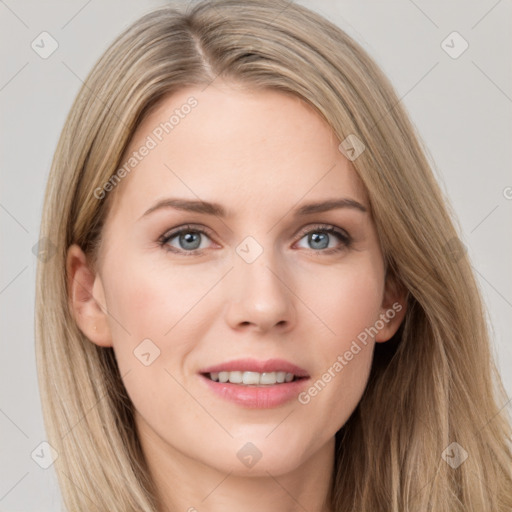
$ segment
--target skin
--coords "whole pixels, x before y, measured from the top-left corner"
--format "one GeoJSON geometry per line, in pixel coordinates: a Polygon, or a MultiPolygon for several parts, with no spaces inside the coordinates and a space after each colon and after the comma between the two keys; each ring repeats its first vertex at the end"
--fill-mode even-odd
{"type": "MultiPolygon", "coordinates": [[[[306,103],[281,91],[249,91],[221,82],[203,89],[192,87],[170,96],[138,127],[126,155],[139,148],[155,128],[193,95],[199,104],[118,184],[104,229],[97,268],[93,269],[78,245],[70,246],[67,263],[71,303],[78,326],[92,343],[114,349],[128,394],[134,403],[136,425],[149,466],[159,492],[161,510],[255,511],[329,511],[326,501],[334,460],[334,436],[356,407],[367,383],[375,343],[387,341],[397,331],[405,312],[404,298],[386,277],[384,263],[366,192],[350,161],[338,150],[338,141],[328,124],[306,103]],[[316,396],[304,405],[294,399],[276,408],[248,409],[213,395],[198,375],[199,369],[233,359],[251,357],[256,359],[283,358],[307,370],[314,384],[351,345],[354,339],[397,301],[404,306],[316,396]],[[157,241],[164,233],[189,223],[208,229],[208,235],[200,235],[200,253],[193,256],[166,251],[157,241]],[[158,200],[170,197],[219,202],[229,214],[226,218],[165,208],[143,215],[158,200]],[[348,206],[295,219],[293,211],[304,204],[333,198],[350,198],[367,207],[366,213],[348,206]],[[311,241],[306,233],[319,233],[316,223],[331,225],[348,233],[353,241],[347,246],[334,234],[327,235],[328,249],[311,241]],[[235,250],[247,236],[252,236],[264,251],[253,263],[247,263],[235,250]],[[132,352],[147,337],[159,348],[161,354],[147,367],[132,352]],[[263,454],[252,468],[243,465],[236,453],[249,441],[263,454]],[[329,248],[341,247],[339,252],[328,254],[329,248]]],[[[166,243],[185,254],[189,246],[177,236],[166,243]]]]}

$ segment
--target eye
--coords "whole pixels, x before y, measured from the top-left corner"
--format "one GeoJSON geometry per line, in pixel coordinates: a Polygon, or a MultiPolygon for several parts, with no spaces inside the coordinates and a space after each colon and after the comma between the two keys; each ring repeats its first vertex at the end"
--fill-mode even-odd
{"type": "MultiPolygon", "coordinates": [[[[161,235],[158,241],[159,245],[168,251],[184,255],[195,255],[199,253],[208,246],[203,243],[205,239],[211,239],[208,231],[202,227],[191,225],[186,225],[161,235]]],[[[323,254],[329,254],[339,252],[347,248],[351,245],[352,239],[345,231],[330,225],[319,224],[303,230],[299,234],[301,237],[299,241],[306,239],[306,243],[310,244],[310,247],[305,247],[323,254]],[[339,243],[336,245],[336,237],[339,243]]]]}
{"type": "Polygon", "coordinates": [[[209,238],[208,233],[203,228],[187,225],[171,232],[166,233],[160,237],[159,242],[160,245],[167,250],[188,255],[193,255],[205,248],[204,244],[202,243],[204,238],[209,238]]]}
{"type": "Polygon", "coordinates": [[[352,241],[349,235],[344,231],[331,225],[316,225],[306,231],[301,232],[302,237],[301,240],[306,239],[306,243],[311,245],[307,248],[311,248],[317,252],[321,252],[329,254],[341,251],[349,247],[352,241]],[[336,245],[336,237],[339,243],[340,244],[336,245]]]}

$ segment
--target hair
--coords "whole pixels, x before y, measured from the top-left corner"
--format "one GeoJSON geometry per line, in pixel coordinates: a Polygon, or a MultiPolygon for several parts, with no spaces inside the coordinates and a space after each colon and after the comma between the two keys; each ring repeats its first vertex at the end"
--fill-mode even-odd
{"type": "Polygon", "coordinates": [[[76,325],[69,301],[65,259],[70,244],[78,244],[96,265],[103,225],[116,190],[100,201],[94,194],[116,171],[137,127],[166,97],[189,86],[206,86],[217,78],[248,89],[271,89],[294,95],[312,106],[327,122],[341,142],[352,133],[366,148],[352,164],[366,189],[389,277],[407,291],[407,311],[399,330],[389,342],[376,345],[368,383],[358,406],[336,435],[334,478],[329,498],[333,512],[368,511],[504,512],[512,509],[512,459],[510,422],[502,408],[506,395],[491,354],[487,314],[469,260],[455,228],[455,217],[435,178],[422,143],[390,82],[362,47],[337,26],[307,8],[286,1],[224,0],[197,3],[188,11],[166,6],[143,16],[116,38],[90,72],[77,96],[66,121],[55,152],[45,194],[41,231],[54,247],[53,257],[38,262],[36,296],[36,356],[44,419],[49,442],[59,453],[55,466],[65,506],[74,512],[92,510],[156,512],[159,505],[134,423],[133,406],[125,390],[112,347],[100,347],[89,341],[76,325]],[[443,460],[443,452],[455,441],[467,452],[467,459],[455,469],[443,460]]]}

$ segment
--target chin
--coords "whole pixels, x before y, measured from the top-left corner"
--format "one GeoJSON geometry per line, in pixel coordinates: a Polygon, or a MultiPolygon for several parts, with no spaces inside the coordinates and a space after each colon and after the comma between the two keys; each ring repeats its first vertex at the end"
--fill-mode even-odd
{"type": "Polygon", "coordinates": [[[230,441],[229,446],[219,446],[220,450],[208,460],[207,464],[227,473],[240,476],[260,476],[268,477],[269,473],[274,476],[282,475],[292,472],[302,465],[317,447],[313,446],[307,447],[308,437],[291,439],[276,435],[272,440],[274,434],[268,435],[271,430],[266,429],[264,434],[245,437],[230,441]]]}
{"type": "Polygon", "coordinates": [[[302,462],[297,455],[293,456],[287,453],[274,453],[270,454],[262,454],[261,458],[250,465],[242,462],[237,458],[228,461],[220,467],[216,464],[217,469],[235,476],[245,477],[250,476],[255,477],[259,477],[278,476],[290,473],[294,471],[300,466],[302,462]]]}

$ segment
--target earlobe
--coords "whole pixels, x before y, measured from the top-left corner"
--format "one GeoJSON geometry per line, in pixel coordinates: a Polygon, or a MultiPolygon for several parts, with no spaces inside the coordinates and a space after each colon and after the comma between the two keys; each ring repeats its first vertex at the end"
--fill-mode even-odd
{"type": "Polygon", "coordinates": [[[407,289],[393,276],[387,276],[381,309],[380,317],[381,323],[380,325],[384,324],[382,328],[378,330],[375,340],[377,342],[384,342],[389,340],[397,331],[404,319],[407,307],[407,289]]]}
{"type": "Polygon", "coordinates": [[[79,328],[89,340],[99,346],[107,347],[112,346],[111,334],[107,319],[107,312],[103,284],[99,275],[94,272],[81,248],[74,244],[69,247],[67,255],[66,270],[69,304],[72,313],[79,328]]]}

